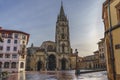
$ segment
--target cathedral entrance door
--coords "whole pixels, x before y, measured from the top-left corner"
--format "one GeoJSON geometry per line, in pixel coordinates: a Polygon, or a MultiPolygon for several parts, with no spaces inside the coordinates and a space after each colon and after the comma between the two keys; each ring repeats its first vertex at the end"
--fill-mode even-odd
{"type": "Polygon", "coordinates": [[[39,72],[42,67],[42,62],[40,61],[38,61],[37,66],[37,72],[38,70],[39,72]]]}
{"type": "Polygon", "coordinates": [[[61,69],[64,70],[66,69],[66,59],[64,57],[61,61],[61,69]]]}
{"type": "Polygon", "coordinates": [[[53,54],[49,56],[48,59],[48,70],[55,70],[56,66],[56,58],[53,54]]]}

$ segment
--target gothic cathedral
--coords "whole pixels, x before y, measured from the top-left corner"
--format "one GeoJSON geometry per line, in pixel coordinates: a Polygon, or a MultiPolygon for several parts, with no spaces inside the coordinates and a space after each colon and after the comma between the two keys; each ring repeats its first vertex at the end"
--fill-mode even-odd
{"type": "Polygon", "coordinates": [[[68,20],[64,12],[64,9],[62,3],[61,5],[60,12],[57,18],[56,27],[55,42],[51,41],[44,41],[40,47],[34,47],[32,43],[31,47],[28,47],[27,59],[26,61],[27,65],[26,66],[26,70],[40,71],[40,70],[44,71],[42,70],[66,70],[75,69],[75,60],[76,60],[75,56],[72,52],[72,49],[70,44],[69,25],[68,20]]]}

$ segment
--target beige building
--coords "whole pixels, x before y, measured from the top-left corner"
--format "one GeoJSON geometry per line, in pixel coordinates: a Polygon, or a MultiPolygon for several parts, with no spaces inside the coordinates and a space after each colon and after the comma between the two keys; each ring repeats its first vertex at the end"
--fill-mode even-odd
{"type": "Polygon", "coordinates": [[[79,59],[77,58],[76,58],[76,54],[71,54],[70,57],[70,69],[73,70],[77,68],[75,67],[79,66],[77,62],[77,65],[76,64],[76,59],[79,59]]]}
{"type": "Polygon", "coordinates": [[[98,67],[97,58],[96,60],[96,55],[88,55],[90,56],[85,56],[83,59],[82,64],[84,65],[84,69],[97,69],[98,67]]]}
{"type": "Polygon", "coordinates": [[[99,57],[99,62],[100,68],[102,68],[106,69],[106,64],[105,51],[105,42],[103,37],[102,39],[100,39],[99,43],[98,41],[98,45],[99,57]]]}
{"type": "Polygon", "coordinates": [[[110,0],[110,2],[109,4],[109,0],[106,0],[103,4],[103,15],[102,17],[104,21],[105,35],[106,56],[107,65],[108,77],[109,80],[120,80],[120,36],[119,38],[120,34],[120,0],[110,0]]]}
{"type": "Polygon", "coordinates": [[[86,56],[81,58],[80,56],[79,60],[79,64],[78,62],[79,65],[79,68],[82,69],[94,69],[99,70],[97,69],[102,70],[106,70],[106,65],[105,52],[105,45],[104,38],[100,39],[100,41],[98,43],[98,50],[92,53],[95,53],[92,55],[86,56]]]}
{"type": "Polygon", "coordinates": [[[84,70],[85,69],[91,69],[93,65],[92,56],[94,55],[88,55],[90,56],[85,56],[83,59],[84,70]]]}
{"type": "Polygon", "coordinates": [[[78,55],[77,62],[77,67],[80,69],[84,69],[83,58],[84,57],[79,57],[78,55]]]}
{"type": "Polygon", "coordinates": [[[53,41],[44,41],[40,47],[34,47],[32,44],[32,46],[28,48],[27,63],[26,70],[38,70],[36,71],[45,70],[64,70],[75,69],[76,65],[75,61],[76,59],[76,57],[72,54],[72,50],[70,42],[69,33],[69,25],[68,20],[64,12],[63,5],[61,5],[60,12],[57,18],[56,27],[55,42],[53,41]]]}
{"type": "Polygon", "coordinates": [[[95,56],[94,61],[94,69],[101,69],[99,61],[99,51],[98,50],[94,52],[94,58],[95,56]]]}

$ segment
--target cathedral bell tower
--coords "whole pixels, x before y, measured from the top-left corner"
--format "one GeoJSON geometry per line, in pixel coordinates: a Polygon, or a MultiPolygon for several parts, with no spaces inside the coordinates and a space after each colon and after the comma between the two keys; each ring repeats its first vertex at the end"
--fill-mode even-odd
{"type": "Polygon", "coordinates": [[[64,12],[63,4],[61,3],[60,13],[59,14],[57,18],[56,27],[56,33],[55,37],[56,47],[56,52],[59,54],[70,54],[71,52],[70,40],[69,35],[69,24],[66,16],[64,12]]]}

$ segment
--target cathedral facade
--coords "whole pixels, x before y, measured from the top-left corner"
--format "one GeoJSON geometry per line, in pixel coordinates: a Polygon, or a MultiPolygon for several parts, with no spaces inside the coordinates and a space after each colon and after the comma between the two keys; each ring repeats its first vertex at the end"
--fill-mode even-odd
{"type": "Polygon", "coordinates": [[[60,12],[57,18],[56,26],[55,41],[56,42],[52,41],[44,41],[40,47],[34,47],[32,43],[31,47],[28,47],[28,52],[26,62],[27,63],[26,66],[26,70],[40,71],[40,70],[44,71],[42,70],[66,70],[75,69],[76,63],[75,65],[76,58],[74,54],[72,52],[71,43],[70,45],[69,25],[68,20],[64,12],[63,5],[61,5],[60,12]]]}

